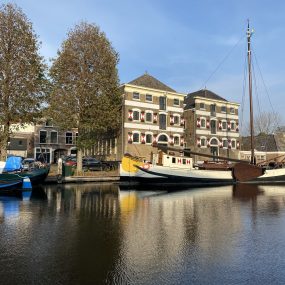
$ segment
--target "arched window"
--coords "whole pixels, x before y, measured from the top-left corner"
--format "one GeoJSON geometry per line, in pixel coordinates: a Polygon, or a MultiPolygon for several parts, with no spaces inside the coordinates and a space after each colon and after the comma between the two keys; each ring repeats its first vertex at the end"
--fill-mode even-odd
{"type": "Polygon", "coordinates": [[[201,126],[202,128],[206,128],[206,119],[202,118],[201,119],[201,126]]]}
{"type": "Polygon", "coordinates": [[[160,135],[158,139],[158,142],[168,142],[168,139],[166,135],[160,135]]]}
{"type": "Polygon", "coordinates": [[[212,138],[214,139],[211,139],[210,144],[214,146],[217,146],[218,144],[218,140],[216,138],[212,138]]]}

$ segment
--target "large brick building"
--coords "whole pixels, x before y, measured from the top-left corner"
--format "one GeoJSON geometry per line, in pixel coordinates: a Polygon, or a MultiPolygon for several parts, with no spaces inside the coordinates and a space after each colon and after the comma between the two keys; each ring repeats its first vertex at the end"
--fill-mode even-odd
{"type": "Polygon", "coordinates": [[[124,153],[129,153],[133,155],[142,157],[147,160],[151,160],[151,154],[156,153],[158,144],[177,147],[184,146],[184,123],[183,110],[185,94],[179,93],[148,74],[145,74],[130,82],[122,85],[123,102],[122,121],[122,130],[120,138],[118,138],[118,149],[121,158],[124,153]]]}
{"type": "MultiPolygon", "coordinates": [[[[238,103],[230,102],[216,94],[206,89],[188,94],[185,100],[185,108],[184,112],[185,124],[185,136],[186,148],[190,148],[192,151],[219,156],[238,158],[238,154],[240,145],[239,138],[238,103]]],[[[205,157],[197,156],[195,161],[202,160],[208,160],[205,157]]]]}

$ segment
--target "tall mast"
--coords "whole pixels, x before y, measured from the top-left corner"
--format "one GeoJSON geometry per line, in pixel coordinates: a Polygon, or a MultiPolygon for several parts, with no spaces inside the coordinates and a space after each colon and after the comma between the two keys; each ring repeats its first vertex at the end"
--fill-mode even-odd
{"type": "Polygon", "coordinates": [[[250,43],[252,33],[250,31],[249,25],[249,21],[248,19],[247,38],[247,50],[248,64],[248,68],[249,88],[249,93],[250,113],[250,127],[251,147],[251,164],[255,164],[254,153],[254,136],[253,117],[253,109],[252,90],[252,84],[251,65],[251,41],[250,43]]]}

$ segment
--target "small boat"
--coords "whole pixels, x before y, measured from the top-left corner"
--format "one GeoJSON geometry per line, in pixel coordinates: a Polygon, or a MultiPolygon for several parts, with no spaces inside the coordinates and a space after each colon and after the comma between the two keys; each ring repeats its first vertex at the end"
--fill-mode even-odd
{"type": "Polygon", "coordinates": [[[247,47],[249,82],[250,121],[251,143],[251,162],[241,160],[203,154],[176,148],[164,147],[164,151],[154,155],[152,161],[148,162],[140,158],[129,155],[125,155],[120,166],[120,179],[123,181],[133,181],[137,183],[145,183],[171,184],[175,187],[179,185],[187,184],[195,186],[202,185],[218,185],[242,183],[266,184],[285,183],[285,169],[282,165],[277,168],[255,164],[253,120],[251,63],[251,51],[250,46],[251,34],[248,23],[247,34],[247,47]],[[195,165],[190,155],[196,155],[214,158],[220,161],[209,163],[205,163],[202,165],[195,165]],[[178,154],[173,155],[173,151],[178,154]]]}
{"type": "Polygon", "coordinates": [[[48,174],[50,169],[49,165],[43,164],[39,162],[35,162],[30,168],[23,170],[22,165],[22,158],[17,156],[11,156],[7,158],[6,162],[0,162],[0,193],[5,194],[10,191],[25,189],[31,189],[35,185],[40,184],[44,181],[48,174]]]}

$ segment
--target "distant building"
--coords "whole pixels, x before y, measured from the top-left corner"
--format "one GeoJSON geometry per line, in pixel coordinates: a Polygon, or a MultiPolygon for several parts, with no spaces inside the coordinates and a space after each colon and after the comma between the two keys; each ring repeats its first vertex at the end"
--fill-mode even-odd
{"type": "Polygon", "coordinates": [[[122,115],[122,130],[120,136],[117,141],[118,145],[118,150],[120,158],[126,153],[145,158],[146,160],[150,160],[153,153],[157,153],[157,145],[180,147],[184,146],[184,127],[183,106],[185,94],[177,92],[147,73],[130,82],[122,85],[123,106],[122,115]]]}
{"type": "Polygon", "coordinates": [[[58,158],[62,155],[69,155],[76,154],[76,143],[78,132],[76,128],[70,130],[66,130],[62,131],[56,126],[54,126],[52,120],[44,120],[43,122],[35,125],[34,134],[34,157],[37,158],[41,155],[43,155],[48,163],[56,163],[58,158]]]}
{"type": "Polygon", "coordinates": [[[34,125],[32,124],[25,124],[21,126],[19,125],[12,125],[12,128],[17,128],[17,131],[14,130],[10,135],[7,147],[7,155],[15,155],[25,157],[33,157],[34,151],[34,125]]]}
{"type": "MultiPolygon", "coordinates": [[[[240,144],[239,137],[239,127],[238,112],[239,104],[234,102],[230,102],[209,90],[205,89],[188,94],[185,100],[185,109],[184,113],[185,123],[185,136],[186,148],[190,148],[192,151],[199,152],[206,154],[210,154],[214,156],[219,156],[237,158],[238,156],[240,144]]],[[[200,156],[196,156],[196,161],[211,160],[213,159],[200,156]]]]}
{"type": "MultiPolygon", "coordinates": [[[[284,162],[285,158],[285,133],[283,130],[279,130],[274,134],[260,134],[254,137],[254,150],[256,161],[256,163],[262,163],[266,164],[270,162],[284,162]]],[[[251,149],[250,136],[246,137],[242,137],[241,142],[240,159],[245,160],[251,161],[251,149]]]]}

